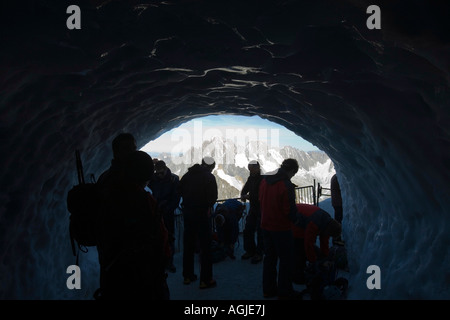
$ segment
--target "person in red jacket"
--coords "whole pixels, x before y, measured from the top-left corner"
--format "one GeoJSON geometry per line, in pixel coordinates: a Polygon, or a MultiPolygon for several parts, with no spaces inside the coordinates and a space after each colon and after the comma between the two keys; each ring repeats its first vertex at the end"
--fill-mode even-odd
{"type": "Polygon", "coordinates": [[[295,205],[300,216],[298,220],[292,226],[294,241],[295,263],[294,282],[301,283],[304,281],[304,271],[307,261],[315,266],[328,256],[329,252],[329,241],[330,237],[336,238],[340,237],[342,228],[340,223],[331,217],[328,212],[315,205],[299,203],[295,205]],[[317,238],[319,236],[320,248],[317,248],[316,243],[317,238]]]}
{"type": "Polygon", "coordinates": [[[290,179],[295,175],[299,168],[298,163],[295,159],[286,159],[274,175],[267,175],[260,183],[259,195],[261,214],[261,226],[263,237],[265,254],[263,262],[263,293],[265,298],[276,296],[280,299],[286,299],[299,298],[302,296],[293,289],[292,283],[293,261],[293,246],[292,225],[297,216],[297,210],[295,202],[295,186],[291,183],[290,179]]]}

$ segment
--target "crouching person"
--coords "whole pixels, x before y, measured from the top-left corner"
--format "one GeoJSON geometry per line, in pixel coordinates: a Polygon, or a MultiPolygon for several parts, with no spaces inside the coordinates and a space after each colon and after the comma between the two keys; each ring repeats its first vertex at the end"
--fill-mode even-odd
{"type": "Polygon", "coordinates": [[[298,217],[297,221],[293,226],[295,261],[294,282],[300,284],[304,284],[308,281],[306,278],[306,268],[308,268],[308,272],[315,276],[322,269],[328,267],[328,258],[330,250],[329,248],[330,236],[334,239],[341,237],[341,224],[330,216],[329,213],[317,206],[308,204],[297,204],[298,217]],[[316,246],[316,241],[319,236],[319,247],[316,246]]]}
{"type": "Polygon", "coordinates": [[[245,207],[243,203],[235,199],[228,199],[223,203],[217,206],[215,213],[218,218],[222,217],[224,219],[217,219],[215,224],[218,235],[219,244],[224,248],[226,253],[231,259],[235,259],[234,251],[236,242],[237,242],[239,234],[239,221],[242,217],[243,213],[245,207]]]}

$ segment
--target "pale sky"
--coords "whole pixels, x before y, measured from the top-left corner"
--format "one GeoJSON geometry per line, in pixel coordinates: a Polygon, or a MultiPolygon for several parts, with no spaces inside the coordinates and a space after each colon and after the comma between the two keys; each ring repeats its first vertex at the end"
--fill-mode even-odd
{"type": "Polygon", "coordinates": [[[210,140],[211,137],[220,136],[224,138],[237,139],[254,140],[265,141],[269,147],[282,147],[287,145],[292,146],[304,151],[320,150],[318,148],[286,128],[273,122],[254,116],[213,115],[195,119],[185,123],[165,133],[158,138],[146,144],[141,150],[149,153],[156,154],[163,152],[184,152],[194,145],[197,146],[204,140],[210,140]]]}

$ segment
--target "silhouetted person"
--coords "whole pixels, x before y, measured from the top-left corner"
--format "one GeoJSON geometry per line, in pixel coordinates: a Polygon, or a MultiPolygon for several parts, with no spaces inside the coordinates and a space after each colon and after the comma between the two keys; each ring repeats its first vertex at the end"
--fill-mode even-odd
{"type": "Polygon", "coordinates": [[[261,227],[261,215],[259,199],[259,189],[260,183],[263,178],[261,171],[259,162],[255,161],[251,161],[248,165],[248,169],[250,174],[241,192],[241,199],[244,201],[248,199],[250,203],[249,211],[247,216],[243,233],[243,244],[245,252],[242,256],[242,259],[247,259],[251,258],[251,263],[259,263],[263,258],[263,241],[261,227]],[[256,234],[256,243],[255,240],[255,232],[256,234]]]}
{"type": "Polygon", "coordinates": [[[340,223],[342,223],[343,218],[343,214],[342,199],[340,187],[337,176],[338,175],[334,174],[331,179],[330,183],[331,195],[331,199],[332,205],[334,209],[334,219],[338,221],[340,223]]]}
{"type": "Polygon", "coordinates": [[[189,168],[187,172],[180,180],[180,192],[182,199],[182,207],[184,223],[183,273],[184,280],[184,284],[189,284],[198,278],[194,273],[194,258],[197,240],[199,242],[200,248],[200,289],[213,287],[217,284],[213,278],[212,245],[212,228],[211,213],[218,196],[217,184],[214,175],[211,173],[215,166],[214,158],[209,157],[205,157],[200,164],[196,164],[189,168]]]}
{"type": "Polygon", "coordinates": [[[244,208],[244,204],[236,199],[229,199],[220,204],[216,208],[215,213],[215,217],[221,215],[224,219],[215,219],[215,224],[219,240],[219,244],[224,248],[226,253],[230,258],[235,259],[234,252],[235,242],[236,244],[239,234],[239,221],[242,216],[244,208]]]}
{"type": "MultiPolygon", "coordinates": [[[[113,139],[112,144],[112,150],[113,156],[110,167],[99,176],[97,183],[103,190],[109,186],[113,182],[117,180],[117,178],[123,174],[124,164],[126,157],[132,153],[136,151],[137,147],[135,137],[130,133],[120,133],[113,139]]],[[[102,248],[97,246],[100,265],[102,262],[102,248]]],[[[100,272],[100,283],[102,283],[103,269],[101,265],[100,272]]]]}
{"type": "Polygon", "coordinates": [[[305,265],[304,258],[312,264],[320,263],[329,256],[329,243],[330,237],[335,238],[340,237],[342,229],[340,223],[329,215],[329,213],[317,206],[309,204],[298,204],[296,205],[298,212],[304,217],[300,226],[297,222],[301,220],[299,219],[295,222],[294,232],[297,239],[303,238],[303,251],[301,245],[297,246],[298,251],[296,252],[298,259],[300,269],[304,269],[305,265]],[[319,237],[320,248],[316,246],[317,237],[319,237]]]}
{"type": "Polygon", "coordinates": [[[168,234],[161,216],[157,214],[156,201],[150,193],[146,191],[145,187],[152,176],[154,169],[152,159],[147,153],[140,151],[135,151],[121,159],[121,167],[113,172],[108,179],[108,183],[103,190],[105,198],[105,210],[101,220],[101,228],[100,239],[98,247],[102,251],[101,264],[102,277],[101,282],[101,299],[138,299],[167,300],[170,296],[166,281],[165,267],[170,254],[170,248],[167,241],[168,234]]]}
{"type": "Polygon", "coordinates": [[[294,159],[286,159],[274,175],[266,175],[260,185],[259,195],[261,210],[261,226],[263,234],[264,244],[263,277],[263,289],[264,297],[278,296],[279,299],[292,299],[299,298],[300,294],[293,289],[292,281],[293,273],[293,242],[292,225],[297,216],[297,210],[295,200],[295,188],[290,179],[295,175],[299,168],[298,162],[294,159]]]}
{"type": "Polygon", "coordinates": [[[324,288],[330,284],[339,285],[335,282],[336,272],[336,265],[330,255],[329,245],[330,237],[339,237],[341,232],[341,225],[325,211],[317,206],[308,204],[297,204],[298,213],[298,218],[293,227],[295,243],[295,258],[296,256],[295,282],[305,284],[312,300],[323,299],[324,288]],[[320,243],[317,247],[317,237],[320,243]]]}
{"type": "Polygon", "coordinates": [[[104,184],[108,184],[108,178],[113,174],[120,171],[123,164],[124,160],[128,155],[137,150],[136,142],[134,136],[130,133],[120,133],[113,139],[112,144],[113,157],[110,168],[103,172],[98,179],[97,183],[104,184]]]}
{"type": "Polygon", "coordinates": [[[167,167],[165,161],[160,160],[155,163],[155,173],[148,185],[151,190],[154,197],[156,198],[159,210],[162,212],[165,225],[169,233],[169,242],[172,250],[172,254],[167,266],[167,270],[171,272],[176,272],[176,269],[173,263],[173,254],[175,251],[175,210],[178,208],[180,200],[179,187],[179,177],[175,174],[167,167]]]}

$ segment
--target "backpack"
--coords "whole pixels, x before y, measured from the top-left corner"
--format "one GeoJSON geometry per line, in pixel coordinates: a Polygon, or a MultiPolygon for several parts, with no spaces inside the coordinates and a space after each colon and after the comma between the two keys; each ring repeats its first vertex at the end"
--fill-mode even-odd
{"type": "Polygon", "coordinates": [[[93,177],[91,183],[85,183],[84,179],[79,151],[77,149],[76,154],[77,169],[78,171],[79,184],[72,187],[67,194],[67,208],[70,213],[69,218],[69,233],[71,241],[72,249],[74,256],[76,256],[76,247],[83,252],[87,252],[87,247],[96,246],[98,238],[99,223],[103,206],[102,195],[100,191],[100,187],[95,181],[93,177]]]}

